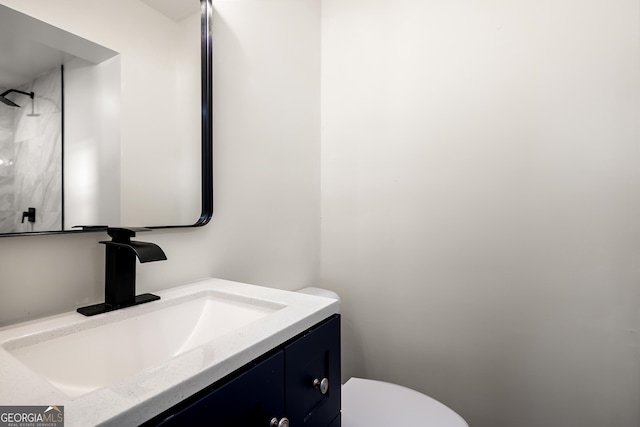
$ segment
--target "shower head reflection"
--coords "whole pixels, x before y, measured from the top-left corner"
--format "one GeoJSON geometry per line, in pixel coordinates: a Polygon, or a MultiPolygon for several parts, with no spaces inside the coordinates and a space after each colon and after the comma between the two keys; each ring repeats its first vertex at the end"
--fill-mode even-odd
{"type": "Polygon", "coordinates": [[[28,96],[33,100],[34,98],[34,92],[27,92],[15,89],[9,89],[0,94],[0,102],[1,102],[6,105],[13,107],[19,107],[21,106],[17,104],[11,100],[5,97],[7,95],[14,92],[28,96]]]}

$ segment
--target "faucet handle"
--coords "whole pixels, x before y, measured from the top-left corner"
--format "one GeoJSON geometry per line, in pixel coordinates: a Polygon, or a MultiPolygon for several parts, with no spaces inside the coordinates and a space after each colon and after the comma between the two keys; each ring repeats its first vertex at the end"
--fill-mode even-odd
{"type": "Polygon", "coordinates": [[[83,231],[101,231],[105,230],[105,232],[108,228],[108,226],[106,225],[75,225],[70,228],[75,228],[80,229],[83,231]]]}
{"type": "Polygon", "coordinates": [[[113,242],[120,243],[130,243],[130,238],[136,236],[136,232],[151,231],[151,229],[143,227],[108,227],[107,230],[107,234],[111,237],[113,242]]]}

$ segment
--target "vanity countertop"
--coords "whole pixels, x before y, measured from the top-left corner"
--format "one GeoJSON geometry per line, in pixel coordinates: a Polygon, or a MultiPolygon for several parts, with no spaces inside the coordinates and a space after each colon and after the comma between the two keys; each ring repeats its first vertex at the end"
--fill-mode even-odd
{"type": "Polygon", "coordinates": [[[187,397],[218,380],[339,311],[339,302],[333,299],[212,278],[157,292],[161,300],[90,317],[73,312],[0,328],[0,405],[20,405],[64,406],[65,426],[88,426],[95,425],[116,426],[137,425],[173,406],[187,397]],[[259,301],[276,307],[273,313],[212,339],[106,386],[76,396],[63,391],[16,359],[11,352],[19,342],[24,347],[55,338],[69,336],[80,332],[89,334],[93,328],[136,317],[157,310],[158,304],[176,304],[192,295],[208,292],[241,301],[259,301]]]}

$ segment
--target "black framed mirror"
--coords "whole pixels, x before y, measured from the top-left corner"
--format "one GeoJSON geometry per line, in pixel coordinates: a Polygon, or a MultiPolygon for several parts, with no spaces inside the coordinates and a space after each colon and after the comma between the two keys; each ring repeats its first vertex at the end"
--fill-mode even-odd
{"type": "Polygon", "coordinates": [[[154,229],[201,226],[209,222],[213,214],[212,101],[212,0],[132,0],[126,3],[92,2],[71,17],[58,9],[71,10],[44,0],[25,2],[17,0],[0,0],[0,237],[85,232],[116,226],[148,227],[154,229]],[[87,25],[82,13],[92,17],[91,25],[87,25]]]}

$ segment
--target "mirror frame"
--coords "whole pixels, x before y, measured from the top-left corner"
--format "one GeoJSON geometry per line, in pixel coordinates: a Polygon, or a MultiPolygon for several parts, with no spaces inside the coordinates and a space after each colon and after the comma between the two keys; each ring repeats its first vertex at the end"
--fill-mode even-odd
{"type": "MultiPolygon", "coordinates": [[[[201,10],[201,129],[201,212],[195,223],[184,225],[150,226],[144,227],[152,230],[197,227],[203,226],[211,220],[213,213],[213,101],[212,97],[213,81],[213,51],[212,32],[213,10],[212,0],[200,0],[201,10]]],[[[0,233],[0,237],[30,236],[39,235],[73,234],[80,233],[101,232],[106,231],[107,226],[89,226],[82,229],[74,230],[60,230],[25,232],[0,233]]],[[[127,226],[122,224],[117,224],[118,228],[127,226]]]]}

